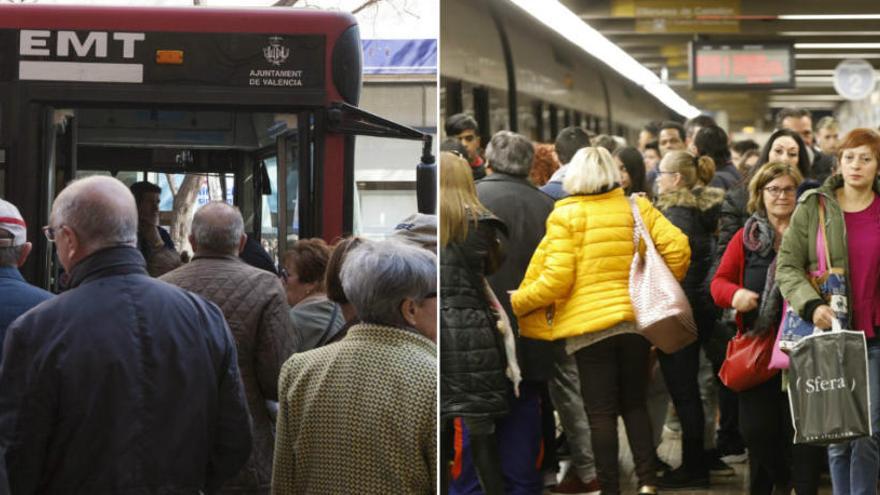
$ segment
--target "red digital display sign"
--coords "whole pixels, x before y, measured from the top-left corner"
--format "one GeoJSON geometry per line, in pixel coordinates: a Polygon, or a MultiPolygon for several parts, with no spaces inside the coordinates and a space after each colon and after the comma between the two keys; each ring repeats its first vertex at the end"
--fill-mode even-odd
{"type": "Polygon", "coordinates": [[[765,89],[794,87],[794,67],[793,46],[789,44],[747,44],[692,42],[691,47],[691,80],[693,89],[765,89]]]}

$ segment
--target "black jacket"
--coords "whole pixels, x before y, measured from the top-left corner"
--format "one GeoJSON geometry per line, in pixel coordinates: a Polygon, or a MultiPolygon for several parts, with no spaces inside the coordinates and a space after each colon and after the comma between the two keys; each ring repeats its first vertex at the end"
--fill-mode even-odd
{"type": "Polygon", "coordinates": [[[814,157],[811,169],[811,178],[816,179],[821,185],[832,173],[832,172],[836,167],[836,157],[833,155],[829,155],[816,151],[814,157]]]}
{"type": "Polygon", "coordinates": [[[716,169],[713,179],[710,182],[708,186],[720,188],[727,191],[741,183],[743,179],[741,175],[732,162],[728,161],[722,166],[716,169]]]}
{"type": "Polygon", "coordinates": [[[661,195],[657,199],[656,206],[667,219],[688,236],[691,253],[691,262],[686,275],[682,282],[682,286],[693,309],[701,333],[708,331],[708,327],[715,316],[711,297],[706,284],[707,276],[713,264],[715,249],[715,235],[724,194],[722,189],[711,187],[700,187],[692,190],[682,189],[661,195]]]}
{"type": "MultiPolygon", "coordinates": [[[[510,304],[509,292],[518,289],[534,252],[545,233],[545,222],[554,206],[554,200],[529,182],[526,178],[496,172],[476,183],[477,194],[483,204],[505,223],[509,234],[502,239],[506,256],[505,261],[496,273],[489,277],[489,283],[515,326],[516,320],[510,304]]],[[[519,361],[524,380],[541,381],[550,379],[553,375],[553,350],[558,343],[522,338],[517,341],[519,361]]]]}
{"type": "Polygon", "coordinates": [[[440,316],[441,336],[440,340],[441,414],[443,418],[459,416],[482,417],[496,417],[507,413],[511,385],[505,374],[506,362],[502,341],[483,286],[482,278],[496,270],[501,260],[499,237],[505,226],[497,219],[487,216],[479,221],[477,228],[470,227],[465,241],[444,246],[441,253],[441,307],[440,316]]]}
{"type": "Polygon", "coordinates": [[[134,247],[116,247],[100,251],[79,262],[71,272],[71,289],[13,322],[6,338],[6,358],[0,371],[0,451],[5,449],[11,492],[17,494],[180,494],[213,493],[243,466],[251,451],[251,428],[237,363],[235,345],[220,309],[200,297],[149,277],[141,253],[134,247]]]}
{"type": "Polygon", "coordinates": [[[719,263],[730,241],[739,229],[741,229],[750,215],[747,211],[747,204],[749,199],[749,195],[746,184],[740,184],[726,192],[720,212],[719,221],[718,239],[714,257],[715,259],[714,264],[719,263]]]}

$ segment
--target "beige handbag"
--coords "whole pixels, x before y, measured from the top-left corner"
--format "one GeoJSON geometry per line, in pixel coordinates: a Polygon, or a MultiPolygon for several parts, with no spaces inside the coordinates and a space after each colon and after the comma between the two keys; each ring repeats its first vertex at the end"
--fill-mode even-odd
{"type": "Polygon", "coordinates": [[[634,221],[633,238],[635,251],[630,271],[629,290],[637,327],[644,337],[664,353],[671,354],[696,341],[697,331],[691,307],[682,288],[655,247],[652,239],[644,224],[635,200],[629,198],[634,221]],[[639,252],[639,238],[647,245],[644,256],[639,252]]]}

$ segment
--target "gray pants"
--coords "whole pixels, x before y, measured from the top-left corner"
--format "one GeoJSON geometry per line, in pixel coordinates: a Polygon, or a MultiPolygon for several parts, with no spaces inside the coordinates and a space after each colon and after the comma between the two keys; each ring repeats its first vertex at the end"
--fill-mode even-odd
{"type": "Polygon", "coordinates": [[[571,452],[571,468],[584,483],[596,478],[596,467],[592,447],[590,427],[581,393],[578,369],[575,359],[566,353],[564,346],[557,346],[555,350],[555,371],[554,376],[549,382],[549,393],[563,429],[571,452]]]}
{"type": "Polygon", "coordinates": [[[651,377],[648,383],[646,402],[651,423],[654,448],[659,447],[662,441],[663,426],[667,419],[667,413],[671,404],[669,395],[662,372],[659,366],[659,362],[655,362],[651,372],[651,377]]]}
{"type": "Polygon", "coordinates": [[[713,450],[716,446],[716,433],[719,401],[718,400],[718,388],[713,371],[712,365],[701,348],[700,355],[700,367],[698,375],[698,380],[705,418],[704,443],[705,450],[713,450]]]}

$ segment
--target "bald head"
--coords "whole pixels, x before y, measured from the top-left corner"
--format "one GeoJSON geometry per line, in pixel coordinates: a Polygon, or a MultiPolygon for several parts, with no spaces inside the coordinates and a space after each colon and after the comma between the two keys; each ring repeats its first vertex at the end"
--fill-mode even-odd
{"type": "Polygon", "coordinates": [[[191,241],[197,254],[207,254],[238,255],[244,240],[244,229],[242,217],[238,209],[223,202],[218,201],[209,203],[198,210],[193,218],[191,230],[191,241]]]}
{"type": "Polygon", "coordinates": [[[137,211],[133,196],[127,187],[120,181],[114,178],[102,176],[96,176],[78,180],[69,184],[55,199],[51,216],[51,224],[55,226],[64,225],[73,229],[85,251],[93,252],[106,247],[123,245],[136,246],[137,240],[137,211]]]}

